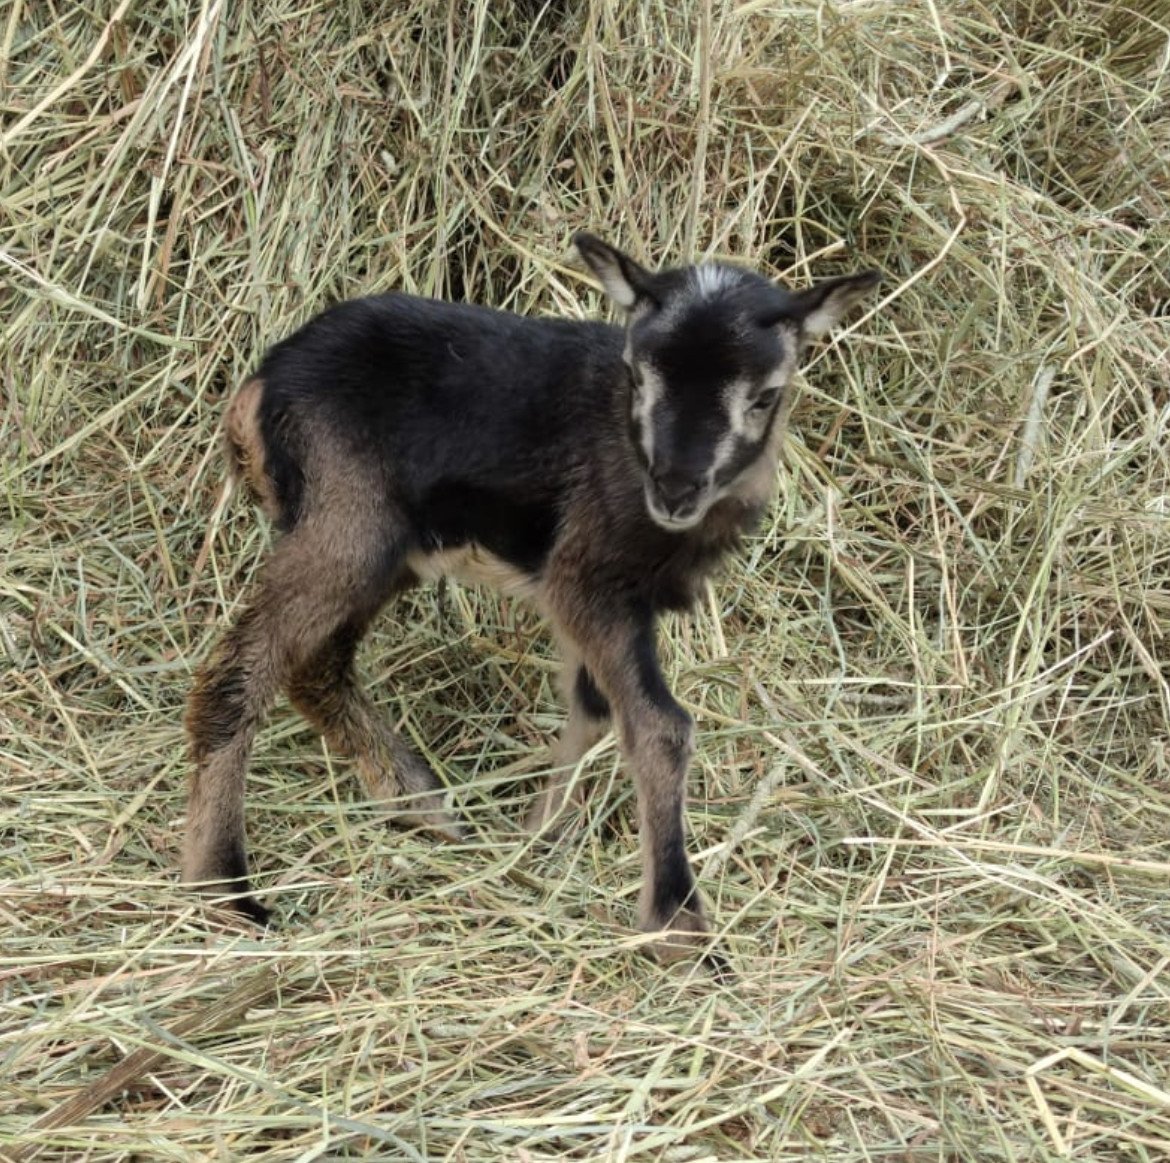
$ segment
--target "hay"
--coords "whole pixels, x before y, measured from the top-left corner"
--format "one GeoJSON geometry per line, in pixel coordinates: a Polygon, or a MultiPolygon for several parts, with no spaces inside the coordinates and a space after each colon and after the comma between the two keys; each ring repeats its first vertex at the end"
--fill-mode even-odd
{"type": "Polygon", "coordinates": [[[109,6],[13,3],[0,18],[0,308],[3,326],[0,755],[0,1147],[36,1159],[503,1159],[1157,1160],[1170,1151],[1170,679],[1165,662],[1170,593],[1170,179],[1170,11],[1164,3],[812,4],[678,2],[587,4],[156,3],[109,6]],[[225,391],[249,371],[262,347],[335,298],[394,286],[531,310],[592,314],[600,301],[566,252],[574,227],[606,232],[648,258],[725,254],[800,281],[872,262],[888,273],[882,305],[811,361],[773,516],[692,620],[671,622],[666,663],[701,730],[688,814],[695,855],[738,978],[732,986],[645,961],[630,926],[638,868],[628,786],[606,741],[588,767],[597,788],[582,822],[554,847],[529,844],[514,831],[557,718],[549,646],[514,603],[456,587],[411,595],[382,624],[362,658],[380,701],[459,786],[474,838],[456,847],[385,829],[346,771],[291,714],[275,716],[253,763],[249,824],[258,880],[285,920],[275,937],[223,926],[174,884],[185,766],[179,716],[191,669],[242,595],[268,537],[239,499],[223,506],[213,435],[225,391]],[[272,989],[225,1031],[214,1016],[232,988],[257,979],[272,989]]]}

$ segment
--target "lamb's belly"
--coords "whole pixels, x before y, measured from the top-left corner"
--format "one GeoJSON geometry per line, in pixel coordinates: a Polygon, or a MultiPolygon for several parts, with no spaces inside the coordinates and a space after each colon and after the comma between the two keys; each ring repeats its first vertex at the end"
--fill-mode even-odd
{"type": "Polygon", "coordinates": [[[421,580],[435,580],[446,575],[462,583],[472,585],[487,585],[504,593],[533,598],[538,592],[539,580],[536,576],[518,569],[480,546],[473,544],[456,549],[427,553],[417,551],[408,555],[407,564],[421,580]]]}

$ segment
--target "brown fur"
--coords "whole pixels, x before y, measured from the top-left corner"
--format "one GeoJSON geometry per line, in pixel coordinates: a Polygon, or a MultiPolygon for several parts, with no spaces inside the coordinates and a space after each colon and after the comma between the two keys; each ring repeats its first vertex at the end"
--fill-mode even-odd
{"type": "Polygon", "coordinates": [[[384,564],[379,525],[381,506],[368,490],[356,488],[347,462],[334,456],[318,479],[326,513],[343,521],[315,519],[312,513],[277,545],[262,574],[252,601],[199,671],[185,717],[194,757],[183,864],[183,880],[221,891],[246,891],[246,869],[242,849],[244,777],[255,731],[281,688],[340,752],[353,756],[370,793],[406,818],[453,837],[461,830],[444,804],[442,786],[427,766],[383,724],[352,676],[353,655],[360,637],[381,605],[406,580],[393,562],[384,564]]]}
{"type": "Polygon", "coordinates": [[[257,377],[244,383],[230,400],[224,416],[224,435],[226,458],[233,476],[245,483],[253,499],[271,521],[277,521],[279,514],[279,507],[271,481],[266,472],[264,448],[259,423],[259,407],[263,392],[263,381],[257,377]]]}

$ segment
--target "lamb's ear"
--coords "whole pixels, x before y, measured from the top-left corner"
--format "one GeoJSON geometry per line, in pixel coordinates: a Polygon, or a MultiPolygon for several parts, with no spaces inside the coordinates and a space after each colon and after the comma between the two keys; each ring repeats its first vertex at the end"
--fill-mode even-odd
{"type": "Polygon", "coordinates": [[[626,254],[588,233],[578,232],[573,237],[573,243],[583,259],[596,276],[611,299],[624,309],[631,310],[640,303],[651,303],[657,305],[653,275],[626,254]]]}
{"type": "Polygon", "coordinates": [[[816,337],[826,333],[843,318],[846,313],[877,286],[882,279],[878,271],[871,270],[827,280],[803,291],[791,294],[783,309],[776,313],[776,317],[765,322],[778,323],[786,319],[798,322],[807,336],[816,337]]]}

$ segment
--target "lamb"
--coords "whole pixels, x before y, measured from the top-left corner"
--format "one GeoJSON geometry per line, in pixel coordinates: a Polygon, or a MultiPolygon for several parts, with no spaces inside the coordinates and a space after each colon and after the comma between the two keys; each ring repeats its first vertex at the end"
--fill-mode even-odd
{"type": "Polygon", "coordinates": [[[532,600],[551,626],[562,653],[569,715],[553,751],[554,772],[525,821],[534,832],[553,825],[566,805],[571,768],[613,723],[636,784],[642,871],[639,922],[665,961],[705,944],[707,921],[686,853],[683,808],[694,726],[664,680],[656,652],[656,622],[662,611],[686,609],[709,574],[755,525],[770,499],[791,401],[790,380],[808,340],[824,333],[880,281],[872,271],[835,278],[797,293],[737,265],[708,264],[649,271],[620,250],[582,232],[573,243],[608,295],[626,313],[626,326],[542,318],[391,293],[341,303],[273,347],[227,408],[225,431],[231,465],[281,532],[250,601],[198,672],[186,715],[193,763],[183,860],[183,879],[213,893],[232,893],[235,908],[262,925],[270,914],[251,894],[245,849],[244,798],[246,768],[255,732],[281,689],[336,750],[354,758],[369,795],[411,821],[456,839],[462,832],[439,779],[381,718],[354,675],[354,655],[363,635],[391,596],[441,573],[492,584],[532,600]]]}

